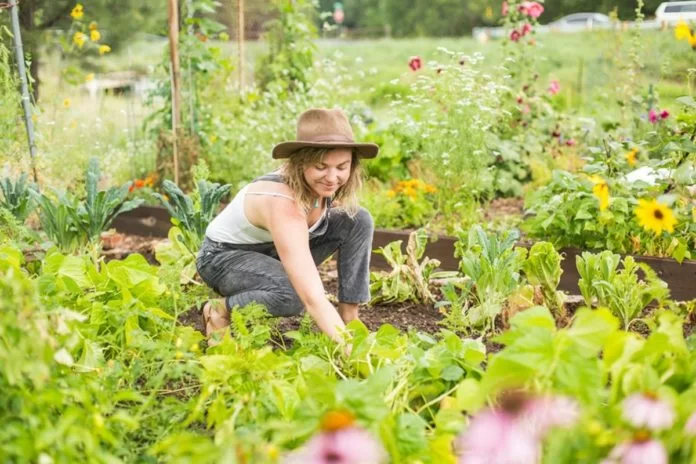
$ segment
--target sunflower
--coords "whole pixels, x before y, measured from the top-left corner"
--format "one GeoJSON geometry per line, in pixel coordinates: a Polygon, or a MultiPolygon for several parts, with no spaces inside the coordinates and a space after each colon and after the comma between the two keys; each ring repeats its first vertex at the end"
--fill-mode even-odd
{"type": "Polygon", "coordinates": [[[77,3],[71,12],[71,16],[73,19],[78,20],[82,18],[84,14],[83,7],[80,3],[77,3]]]}
{"type": "Polygon", "coordinates": [[[594,195],[598,198],[599,202],[600,211],[603,211],[608,208],[610,199],[609,192],[609,188],[607,182],[601,181],[603,182],[597,182],[594,186],[592,191],[594,195]]]}
{"type": "Polygon", "coordinates": [[[674,32],[676,40],[687,40],[693,35],[687,23],[680,21],[675,28],[674,32]]]}
{"type": "Polygon", "coordinates": [[[627,163],[631,166],[635,166],[637,162],[637,155],[639,150],[637,148],[633,148],[631,151],[627,152],[625,156],[627,163]]]}
{"type": "Polygon", "coordinates": [[[654,232],[656,236],[661,234],[663,230],[672,233],[677,222],[672,210],[666,205],[654,199],[650,200],[641,199],[635,213],[640,225],[645,229],[654,232]]]}

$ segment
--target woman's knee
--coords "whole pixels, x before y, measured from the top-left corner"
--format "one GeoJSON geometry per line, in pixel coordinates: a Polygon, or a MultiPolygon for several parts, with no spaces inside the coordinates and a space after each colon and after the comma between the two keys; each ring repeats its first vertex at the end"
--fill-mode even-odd
{"type": "Polygon", "coordinates": [[[275,292],[269,300],[269,305],[267,308],[270,313],[275,316],[287,317],[301,314],[304,309],[304,305],[294,290],[286,291],[275,292]]]}

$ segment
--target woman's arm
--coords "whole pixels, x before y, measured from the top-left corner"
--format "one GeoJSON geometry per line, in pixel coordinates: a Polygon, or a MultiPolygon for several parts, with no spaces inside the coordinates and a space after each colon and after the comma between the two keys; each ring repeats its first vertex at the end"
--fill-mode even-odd
{"type": "Polygon", "coordinates": [[[345,329],[345,324],[335,308],[327,299],[324,290],[317,268],[313,260],[309,246],[309,236],[306,217],[302,214],[296,204],[283,198],[268,198],[268,214],[264,219],[268,229],[271,234],[282,264],[293,287],[309,313],[322,331],[335,341],[341,341],[340,333],[345,329]]]}

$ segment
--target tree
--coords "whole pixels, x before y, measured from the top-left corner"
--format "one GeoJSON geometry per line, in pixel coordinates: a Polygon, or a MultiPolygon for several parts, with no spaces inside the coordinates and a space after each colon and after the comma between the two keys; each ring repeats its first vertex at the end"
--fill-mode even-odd
{"type": "MultiPolygon", "coordinates": [[[[154,2],[143,2],[139,0],[121,0],[117,2],[110,0],[90,0],[84,8],[85,15],[98,23],[104,40],[108,43],[112,50],[116,50],[126,41],[131,39],[136,32],[163,32],[166,28],[166,9],[154,2]]],[[[19,4],[19,13],[25,52],[30,58],[30,73],[33,80],[34,99],[38,102],[40,83],[40,59],[50,46],[45,39],[50,31],[67,30],[72,22],[71,13],[76,4],[65,0],[22,0],[19,4]]],[[[8,15],[0,14],[0,23],[9,23],[8,15]]]]}

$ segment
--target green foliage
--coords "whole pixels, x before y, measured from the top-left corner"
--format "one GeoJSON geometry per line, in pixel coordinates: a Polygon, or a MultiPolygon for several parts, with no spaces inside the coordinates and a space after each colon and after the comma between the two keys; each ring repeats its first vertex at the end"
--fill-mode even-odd
{"type": "Polygon", "coordinates": [[[26,137],[23,127],[21,98],[19,80],[16,72],[11,50],[12,36],[8,28],[4,26],[0,19],[0,107],[4,108],[0,116],[0,131],[3,135],[0,139],[0,152],[9,159],[17,158],[26,152],[26,137]]]}
{"type": "Polygon", "coordinates": [[[407,301],[422,302],[434,302],[435,298],[430,290],[431,280],[440,277],[451,277],[452,273],[436,273],[435,270],[440,264],[439,260],[423,257],[428,240],[428,235],[426,229],[418,229],[410,234],[405,254],[402,253],[402,241],[395,241],[373,252],[381,254],[392,268],[390,272],[380,271],[371,273],[371,282],[370,289],[373,294],[372,303],[383,301],[388,302],[403,302],[407,301]]]}
{"type": "Polygon", "coordinates": [[[624,327],[629,328],[632,323],[651,302],[655,301],[659,304],[663,304],[670,294],[666,285],[649,266],[643,263],[636,263],[632,256],[628,256],[622,261],[623,269],[617,271],[620,261],[620,256],[607,251],[596,254],[583,252],[581,256],[577,256],[576,263],[580,278],[578,285],[587,305],[591,306],[595,301],[600,306],[604,306],[610,309],[613,314],[620,318],[624,327]],[[644,277],[638,278],[640,270],[644,277]]]}
{"type": "Polygon", "coordinates": [[[279,0],[274,0],[280,17],[271,21],[267,25],[266,39],[269,49],[268,54],[259,59],[256,74],[257,83],[262,90],[277,84],[284,92],[291,92],[305,89],[310,83],[310,75],[313,65],[316,46],[312,41],[317,35],[313,19],[315,12],[314,5],[311,0],[297,0],[290,2],[279,0]]]}
{"type": "Polygon", "coordinates": [[[2,191],[3,198],[0,202],[0,207],[6,209],[11,212],[20,223],[23,223],[34,207],[33,200],[30,191],[37,190],[32,182],[27,182],[28,175],[23,172],[14,184],[10,178],[5,178],[0,181],[0,191],[2,191]]]}
{"type": "Polygon", "coordinates": [[[561,265],[562,258],[550,242],[537,242],[531,247],[527,258],[522,267],[526,278],[530,284],[540,287],[546,305],[554,312],[563,312],[563,293],[555,291],[559,285],[562,272],[561,265]]]}
{"type": "Polygon", "coordinates": [[[162,187],[168,198],[160,194],[154,194],[162,203],[172,217],[172,223],[181,229],[183,242],[191,253],[195,253],[204,238],[206,228],[217,212],[221,200],[230,191],[231,185],[221,185],[217,183],[211,183],[204,179],[198,179],[197,184],[196,200],[185,194],[173,181],[165,180],[162,187]]]}
{"type": "Polygon", "coordinates": [[[480,225],[475,225],[466,233],[460,233],[455,248],[455,256],[460,258],[459,268],[461,273],[470,280],[462,288],[471,302],[471,306],[466,308],[463,317],[469,327],[493,330],[496,317],[501,313],[505,299],[516,289],[520,282],[520,274],[526,255],[526,249],[514,247],[519,235],[516,230],[506,232],[500,237],[496,234],[487,234],[480,225]]]}
{"type": "Polygon", "coordinates": [[[44,193],[34,193],[35,199],[39,209],[39,216],[42,230],[51,242],[52,242],[62,250],[67,252],[72,251],[80,244],[82,243],[79,231],[73,220],[74,215],[73,213],[78,207],[75,199],[66,192],[60,193],[53,191],[51,195],[44,193]]]}

